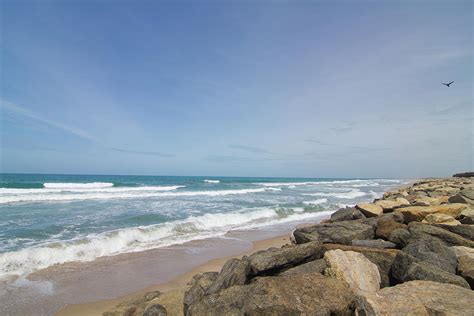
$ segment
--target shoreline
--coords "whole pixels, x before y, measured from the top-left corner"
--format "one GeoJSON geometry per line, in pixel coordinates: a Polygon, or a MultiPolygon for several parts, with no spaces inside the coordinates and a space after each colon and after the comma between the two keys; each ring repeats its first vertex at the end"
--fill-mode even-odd
{"type": "Polygon", "coordinates": [[[167,309],[170,315],[174,315],[173,311],[177,307],[175,299],[181,300],[178,305],[181,307],[180,312],[182,311],[182,298],[188,283],[195,274],[212,271],[218,272],[226,261],[232,258],[240,258],[243,256],[272,247],[280,247],[291,242],[288,234],[278,236],[266,239],[253,241],[251,249],[239,254],[217,258],[210,260],[205,263],[200,265],[185,273],[173,278],[169,281],[163,283],[159,283],[125,295],[112,299],[80,304],[68,304],[53,315],[58,316],[101,316],[102,313],[120,304],[134,299],[148,292],[155,291],[160,291],[168,295],[168,304],[163,304],[167,309]]]}

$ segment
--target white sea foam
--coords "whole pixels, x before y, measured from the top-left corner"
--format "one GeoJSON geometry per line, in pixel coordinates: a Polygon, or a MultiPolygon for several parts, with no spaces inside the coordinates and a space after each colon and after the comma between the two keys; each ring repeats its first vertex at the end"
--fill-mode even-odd
{"type": "Polygon", "coordinates": [[[105,182],[93,182],[91,183],[45,183],[42,185],[46,188],[98,188],[111,187],[115,184],[111,183],[105,182]]]}
{"type": "MultiPolygon", "coordinates": [[[[139,251],[176,244],[183,243],[188,241],[222,235],[233,228],[256,227],[279,222],[279,215],[274,209],[266,208],[252,210],[245,210],[238,212],[207,214],[200,216],[192,216],[186,219],[154,225],[129,228],[105,232],[100,234],[91,234],[81,238],[34,247],[0,254],[0,277],[11,274],[21,275],[53,265],[74,261],[91,261],[99,257],[139,251]]],[[[302,216],[307,218],[308,214],[293,214],[280,220],[284,221],[295,220],[302,216]]]]}
{"type": "Polygon", "coordinates": [[[326,203],[328,200],[326,198],[323,198],[319,199],[311,201],[304,201],[303,204],[310,205],[318,205],[326,203]]]}
{"type": "Polygon", "coordinates": [[[210,180],[207,179],[203,180],[203,182],[208,183],[216,184],[220,183],[220,180],[210,180]]]}
{"type": "Polygon", "coordinates": [[[113,191],[105,193],[101,192],[91,192],[71,194],[35,194],[3,195],[0,196],[0,204],[19,202],[59,201],[87,200],[104,199],[116,199],[137,198],[160,197],[178,197],[201,196],[215,196],[234,195],[265,192],[269,189],[265,188],[256,188],[254,189],[217,190],[213,191],[192,191],[170,192],[117,192],[113,191]]]}
{"type": "Polygon", "coordinates": [[[102,187],[94,188],[56,188],[52,189],[46,188],[33,188],[29,189],[7,188],[0,188],[0,194],[12,194],[16,195],[21,194],[34,194],[38,193],[42,194],[47,193],[61,193],[65,192],[76,193],[84,193],[107,192],[127,192],[150,191],[171,191],[175,190],[179,188],[184,188],[185,186],[176,185],[172,186],[149,186],[127,187],[108,187],[100,188],[102,187]]]}
{"type": "Polygon", "coordinates": [[[343,199],[353,199],[359,197],[365,196],[367,193],[361,191],[357,189],[352,189],[351,191],[347,192],[340,192],[322,193],[324,192],[309,193],[303,194],[306,195],[311,196],[332,197],[343,199]]]}

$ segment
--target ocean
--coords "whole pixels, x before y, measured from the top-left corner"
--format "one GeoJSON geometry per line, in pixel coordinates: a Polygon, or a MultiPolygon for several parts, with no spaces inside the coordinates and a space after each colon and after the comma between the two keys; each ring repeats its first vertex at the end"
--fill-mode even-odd
{"type": "Polygon", "coordinates": [[[328,216],[339,208],[380,197],[383,192],[404,182],[400,179],[331,179],[207,177],[140,176],[1,174],[0,179],[0,278],[26,275],[37,270],[68,262],[88,262],[98,258],[159,248],[207,238],[218,238],[233,230],[256,230],[278,224],[306,221],[323,216],[328,216]]]}

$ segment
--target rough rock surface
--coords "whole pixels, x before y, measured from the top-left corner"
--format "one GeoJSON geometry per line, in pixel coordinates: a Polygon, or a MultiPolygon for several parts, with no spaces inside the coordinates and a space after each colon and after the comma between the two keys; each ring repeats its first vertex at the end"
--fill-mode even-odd
{"type": "Polygon", "coordinates": [[[335,212],[331,215],[331,222],[344,221],[367,218],[366,217],[366,216],[362,214],[359,210],[353,207],[345,207],[347,208],[342,208],[335,212]]]}
{"type": "Polygon", "coordinates": [[[461,224],[461,222],[460,222],[453,217],[449,215],[443,214],[428,214],[422,221],[422,223],[433,224],[442,224],[452,226],[456,226],[461,224]]]}
{"type": "Polygon", "coordinates": [[[474,207],[470,207],[465,209],[461,212],[461,213],[458,218],[462,224],[474,224],[474,207]]]}
{"type": "Polygon", "coordinates": [[[323,259],[317,259],[319,260],[314,260],[297,266],[284,271],[279,274],[279,275],[283,276],[287,276],[294,275],[302,273],[323,273],[327,266],[326,261],[323,259]]]}
{"type": "Polygon", "coordinates": [[[458,270],[458,274],[466,280],[469,284],[472,290],[473,288],[474,290],[474,260],[472,257],[466,256],[462,256],[457,260],[459,261],[457,269],[458,270]]]}
{"type": "Polygon", "coordinates": [[[389,240],[390,235],[392,231],[398,228],[407,228],[407,225],[399,223],[395,221],[388,219],[379,219],[377,223],[377,228],[375,232],[375,236],[387,240],[389,240]]]}
{"type": "Polygon", "coordinates": [[[199,301],[203,298],[205,294],[208,289],[217,278],[218,274],[217,272],[207,272],[195,275],[191,281],[191,287],[185,292],[183,300],[184,310],[185,315],[188,307],[194,303],[199,301]]]}
{"type": "Polygon", "coordinates": [[[347,285],[342,281],[326,277],[318,273],[303,273],[298,275],[285,276],[259,277],[250,284],[241,286],[235,286],[205,297],[204,299],[190,307],[186,315],[190,316],[199,315],[215,316],[228,315],[327,315],[350,315],[355,307],[355,299],[354,295],[347,285]]]}
{"type": "MultiPolygon", "coordinates": [[[[153,301],[161,295],[161,291],[153,291],[146,294],[138,298],[126,301],[107,311],[102,314],[104,316],[126,316],[143,315],[146,310],[150,305],[154,305],[153,301]]],[[[167,311],[163,308],[165,314],[160,314],[165,316],[167,311]]],[[[148,315],[154,315],[153,313],[148,315]]]]}
{"type": "Polygon", "coordinates": [[[451,246],[465,246],[469,247],[474,248],[474,241],[472,241],[459,235],[442,228],[434,226],[416,222],[409,223],[410,238],[416,239],[420,239],[430,237],[434,237],[438,238],[446,243],[451,246]]]}
{"type": "Polygon", "coordinates": [[[154,304],[148,307],[147,307],[143,313],[143,316],[167,316],[167,312],[165,308],[162,305],[158,304],[154,304]]]}
{"type": "Polygon", "coordinates": [[[448,225],[442,224],[437,224],[436,227],[439,227],[461,236],[472,241],[474,241],[474,225],[463,225],[463,224],[455,226],[448,225]]]}
{"type": "Polygon", "coordinates": [[[416,280],[424,280],[452,284],[464,287],[469,288],[468,283],[461,277],[445,271],[427,262],[421,260],[401,251],[396,256],[392,264],[391,271],[391,276],[397,283],[401,283],[416,280]]]}
{"type": "Polygon", "coordinates": [[[431,239],[427,239],[417,240],[409,244],[401,250],[414,257],[432,264],[436,266],[441,269],[454,274],[456,271],[457,261],[456,256],[453,250],[444,243],[437,239],[433,238],[431,239]]]}
{"type": "Polygon", "coordinates": [[[366,217],[375,217],[381,215],[383,212],[383,208],[380,206],[375,204],[369,203],[361,203],[357,205],[356,204],[356,208],[360,210],[366,217]]]}
{"type": "Polygon", "coordinates": [[[319,240],[324,243],[351,244],[352,240],[357,239],[372,239],[374,236],[374,228],[370,225],[365,224],[357,220],[352,221],[344,221],[332,223],[314,225],[314,226],[299,228],[292,232],[297,243],[304,243],[313,240],[319,240]]]}
{"type": "Polygon", "coordinates": [[[392,230],[388,239],[389,241],[394,243],[400,248],[402,248],[407,245],[411,237],[411,232],[407,229],[401,228],[400,228],[392,230]]]}
{"type": "Polygon", "coordinates": [[[224,265],[217,277],[207,289],[204,294],[211,294],[219,291],[226,288],[236,285],[242,285],[246,283],[248,279],[250,272],[250,261],[244,257],[243,259],[239,259],[235,258],[228,260],[224,265]]]}
{"type": "Polygon", "coordinates": [[[378,267],[369,260],[361,253],[350,251],[344,251],[338,249],[325,252],[324,258],[328,266],[325,271],[325,275],[326,275],[345,281],[349,286],[351,288],[356,291],[369,292],[374,292],[380,289],[381,280],[378,267]]]}
{"type": "Polygon", "coordinates": [[[364,296],[359,299],[357,309],[360,315],[366,315],[395,316],[416,315],[423,315],[427,316],[438,315],[474,315],[474,292],[454,285],[425,281],[412,281],[392,287],[385,288],[373,294],[364,296]]]}
{"type": "Polygon", "coordinates": [[[377,205],[383,208],[383,212],[389,212],[401,207],[408,206],[410,205],[410,203],[407,199],[400,197],[397,198],[393,200],[380,200],[374,203],[377,205]]]}
{"type": "Polygon", "coordinates": [[[287,246],[280,248],[272,248],[265,250],[259,251],[249,256],[248,259],[250,263],[250,273],[253,275],[264,275],[275,274],[280,270],[295,266],[302,263],[321,258],[323,255],[322,243],[319,241],[313,241],[307,243],[287,246]]]}
{"type": "Polygon", "coordinates": [[[361,247],[333,244],[325,244],[324,247],[328,250],[340,249],[346,251],[351,251],[358,252],[362,254],[373,263],[378,267],[381,278],[381,287],[385,287],[390,285],[390,270],[394,259],[397,254],[400,250],[394,249],[382,249],[361,247]]]}
{"type": "Polygon", "coordinates": [[[352,245],[355,246],[365,247],[374,248],[379,248],[383,249],[388,248],[396,248],[396,244],[391,242],[380,239],[375,239],[377,240],[352,240],[352,245]]]}
{"type": "Polygon", "coordinates": [[[416,206],[406,207],[398,209],[403,215],[406,222],[409,223],[415,221],[422,221],[427,215],[432,214],[442,214],[449,215],[455,218],[460,215],[463,210],[467,207],[466,204],[456,203],[452,204],[429,206],[416,206]]]}

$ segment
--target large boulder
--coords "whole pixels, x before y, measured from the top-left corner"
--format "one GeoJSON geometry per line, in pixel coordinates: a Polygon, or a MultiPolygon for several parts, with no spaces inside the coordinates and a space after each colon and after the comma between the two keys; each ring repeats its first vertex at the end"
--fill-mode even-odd
{"type": "MultiPolygon", "coordinates": [[[[160,291],[153,291],[145,294],[139,297],[134,298],[127,300],[108,310],[102,313],[103,316],[122,316],[139,315],[143,315],[147,308],[155,304],[156,299],[162,294],[160,291]]],[[[148,315],[155,315],[166,316],[166,310],[162,309],[162,314],[152,314],[154,309],[150,310],[148,315]]]]}
{"type": "Polygon", "coordinates": [[[402,248],[407,245],[411,237],[411,232],[407,229],[402,228],[399,228],[392,230],[390,234],[388,239],[389,241],[394,243],[395,244],[400,248],[402,248]]]}
{"type": "Polygon", "coordinates": [[[474,260],[472,257],[466,256],[462,256],[457,260],[459,261],[457,269],[458,274],[466,280],[469,284],[472,290],[473,288],[474,290],[474,260]]]}
{"type": "Polygon", "coordinates": [[[474,224],[474,207],[471,206],[463,210],[459,216],[458,217],[458,218],[462,224],[470,224],[470,225],[474,224]]]}
{"type": "Polygon", "coordinates": [[[352,245],[355,246],[365,247],[374,248],[379,248],[383,249],[388,248],[396,248],[396,244],[389,241],[386,241],[382,239],[377,239],[373,240],[352,240],[352,245]]]}
{"type": "Polygon", "coordinates": [[[158,304],[152,304],[145,309],[142,315],[143,316],[167,316],[167,312],[166,310],[162,305],[158,304]]]}
{"type": "Polygon", "coordinates": [[[285,269],[313,260],[321,258],[323,255],[322,243],[319,241],[313,241],[308,243],[285,246],[281,248],[271,248],[253,253],[253,254],[248,257],[250,264],[250,273],[252,276],[259,275],[270,275],[278,273],[281,270],[285,269]]]}
{"type": "Polygon", "coordinates": [[[234,286],[217,293],[204,297],[201,301],[194,304],[187,311],[187,316],[202,315],[212,316],[231,315],[329,315],[350,315],[355,307],[355,296],[344,281],[326,277],[318,273],[302,273],[297,275],[285,276],[259,277],[249,284],[241,286],[234,286]]]}
{"type": "Polygon", "coordinates": [[[251,268],[249,259],[245,257],[241,259],[233,258],[229,260],[225,263],[217,277],[207,289],[205,292],[206,295],[211,294],[235,285],[242,285],[246,283],[249,278],[251,268]]]}
{"type": "Polygon", "coordinates": [[[390,235],[392,231],[398,228],[407,228],[407,225],[399,223],[393,220],[385,218],[380,218],[377,223],[377,227],[375,232],[375,236],[387,240],[389,240],[390,235]]]}
{"type": "Polygon", "coordinates": [[[395,283],[401,283],[416,280],[422,280],[453,284],[464,287],[469,288],[469,284],[461,277],[445,271],[427,262],[414,257],[400,250],[393,261],[390,273],[395,283]]]}
{"type": "Polygon", "coordinates": [[[439,268],[451,273],[455,274],[456,270],[457,264],[456,256],[454,252],[451,248],[447,246],[441,241],[435,238],[416,240],[410,243],[405,247],[401,250],[414,257],[432,264],[439,268]]]}
{"type": "Polygon", "coordinates": [[[460,225],[461,223],[453,217],[449,215],[443,214],[439,214],[435,213],[437,214],[428,214],[422,221],[422,223],[431,224],[442,224],[452,226],[460,225]]]}
{"type": "Polygon", "coordinates": [[[374,203],[377,205],[383,208],[383,212],[390,212],[398,208],[411,205],[410,204],[410,203],[407,199],[400,197],[397,198],[393,200],[389,199],[383,199],[376,202],[374,203]]]}
{"type": "Polygon", "coordinates": [[[474,241],[474,225],[458,225],[454,226],[443,224],[438,224],[434,226],[436,226],[447,230],[451,232],[461,236],[472,241],[474,241]]]}
{"type": "Polygon", "coordinates": [[[454,285],[425,281],[413,281],[386,288],[374,293],[359,298],[357,310],[359,315],[401,316],[410,315],[430,316],[437,315],[474,315],[474,292],[454,285]]]}
{"type": "Polygon", "coordinates": [[[449,196],[430,197],[426,196],[415,195],[413,196],[408,197],[412,206],[430,206],[444,204],[448,203],[449,197],[449,196]]]}
{"type": "Polygon", "coordinates": [[[362,214],[359,210],[353,207],[345,207],[347,208],[342,208],[335,212],[331,215],[331,221],[333,222],[344,221],[367,218],[366,217],[366,216],[362,214]]]}
{"type": "Polygon", "coordinates": [[[218,272],[206,272],[204,273],[195,275],[191,281],[191,287],[185,292],[183,300],[184,310],[185,315],[189,306],[196,302],[200,301],[204,296],[207,290],[218,277],[218,272]]]}
{"type": "Polygon", "coordinates": [[[313,226],[300,228],[296,229],[293,233],[294,238],[297,243],[305,243],[314,240],[319,240],[324,243],[351,244],[352,240],[357,239],[373,239],[374,235],[374,226],[363,223],[359,220],[355,220],[353,221],[344,221],[332,223],[318,224],[313,226]]]}
{"type": "Polygon", "coordinates": [[[383,212],[383,208],[380,206],[376,204],[370,203],[361,203],[357,205],[356,204],[356,208],[360,210],[366,217],[375,217],[381,215],[383,212]]]}
{"type": "Polygon", "coordinates": [[[330,250],[339,249],[345,251],[351,251],[358,252],[362,254],[373,263],[377,266],[380,274],[381,280],[381,287],[385,287],[390,285],[390,270],[394,259],[397,254],[400,250],[392,249],[383,249],[360,247],[343,245],[335,244],[325,244],[324,247],[327,251],[330,250]]]}
{"type": "Polygon", "coordinates": [[[435,237],[443,241],[451,246],[465,246],[469,247],[474,248],[474,242],[455,233],[453,233],[445,229],[431,225],[415,222],[409,223],[410,238],[415,239],[421,239],[429,237],[435,237]]]}
{"type": "Polygon", "coordinates": [[[317,259],[319,260],[314,260],[294,267],[284,271],[279,274],[281,276],[288,276],[303,273],[323,273],[327,266],[326,261],[323,259],[317,259]]]}
{"type": "Polygon", "coordinates": [[[462,210],[466,208],[466,204],[456,203],[452,204],[429,206],[414,206],[406,207],[398,209],[403,215],[406,223],[409,223],[415,221],[422,221],[427,215],[432,214],[444,214],[449,215],[455,218],[461,214],[462,210]]]}
{"type": "Polygon", "coordinates": [[[381,278],[379,272],[378,267],[369,260],[361,253],[350,251],[344,251],[338,249],[325,252],[324,258],[328,266],[325,271],[325,275],[326,275],[345,281],[349,286],[349,287],[358,292],[374,292],[380,289],[381,278]]]}

